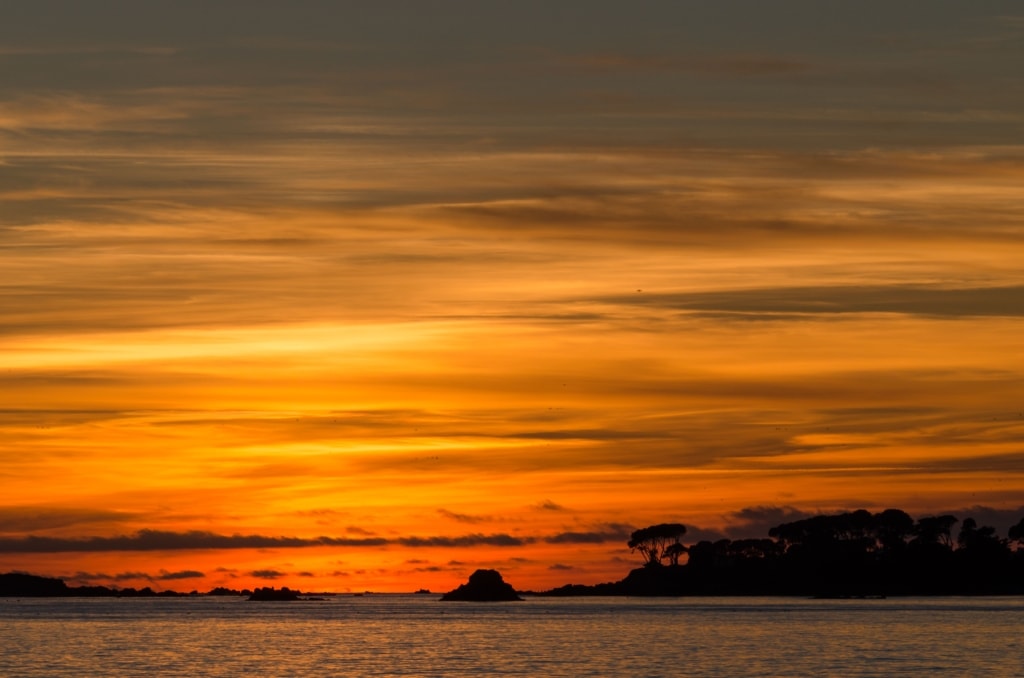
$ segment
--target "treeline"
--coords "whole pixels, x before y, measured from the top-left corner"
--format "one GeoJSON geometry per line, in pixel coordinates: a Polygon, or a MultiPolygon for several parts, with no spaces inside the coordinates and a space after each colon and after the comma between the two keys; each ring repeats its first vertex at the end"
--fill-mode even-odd
{"type": "Polygon", "coordinates": [[[811,517],[774,526],[766,538],[706,541],[684,546],[685,527],[677,523],[657,525],[635,531],[628,545],[644,557],[644,566],[634,570],[622,581],[594,586],[570,585],[547,592],[551,595],[799,595],[827,597],[866,597],[900,595],[985,595],[1024,594],[1024,517],[1001,538],[991,526],[979,526],[973,518],[959,519],[951,515],[925,517],[915,520],[902,510],[890,509],[876,513],[863,510],[811,517]]]}
{"type": "Polygon", "coordinates": [[[156,592],[150,586],[138,589],[132,587],[120,588],[111,588],[104,586],[88,586],[70,587],[61,579],[16,572],[0,574],[0,597],[171,597],[193,595],[208,595],[245,596],[252,595],[253,592],[247,589],[241,591],[219,587],[212,589],[204,594],[194,591],[188,594],[169,591],[156,592]]]}

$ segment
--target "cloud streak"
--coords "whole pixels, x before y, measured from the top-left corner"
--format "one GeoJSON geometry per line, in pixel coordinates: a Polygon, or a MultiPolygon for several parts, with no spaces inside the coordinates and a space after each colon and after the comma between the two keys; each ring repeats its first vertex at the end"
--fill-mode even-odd
{"type": "Polygon", "coordinates": [[[943,318],[986,316],[1024,317],[1024,285],[970,288],[922,287],[895,285],[798,287],[783,287],[721,291],[700,293],[649,294],[611,297],[601,301],[724,316],[738,316],[793,318],[805,316],[858,313],[895,313],[943,318]]]}
{"type": "Polygon", "coordinates": [[[281,549],[323,547],[368,548],[396,545],[412,548],[468,548],[484,546],[517,547],[537,542],[537,537],[518,537],[502,533],[488,534],[477,533],[455,536],[411,536],[390,538],[376,537],[355,538],[335,537],[302,538],[298,537],[275,537],[259,535],[224,535],[201,531],[175,532],[152,530],[141,530],[135,534],[127,536],[72,538],[46,537],[32,535],[19,538],[0,538],[0,553],[138,552],[196,550],[281,549]]]}

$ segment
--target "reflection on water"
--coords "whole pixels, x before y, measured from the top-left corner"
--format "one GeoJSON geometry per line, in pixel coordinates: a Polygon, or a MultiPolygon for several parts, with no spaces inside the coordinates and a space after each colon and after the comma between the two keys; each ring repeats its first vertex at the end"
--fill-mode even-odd
{"type": "Polygon", "coordinates": [[[1023,675],[1024,598],[1000,598],[827,601],[775,598],[726,599],[534,598],[518,603],[440,603],[435,596],[342,596],[322,602],[252,603],[233,598],[141,599],[0,599],[0,676],[236,676],[244,674],[258,676],[473,676],[486,675],[575,676],[758,675],[762,676],[1023,675]]]}

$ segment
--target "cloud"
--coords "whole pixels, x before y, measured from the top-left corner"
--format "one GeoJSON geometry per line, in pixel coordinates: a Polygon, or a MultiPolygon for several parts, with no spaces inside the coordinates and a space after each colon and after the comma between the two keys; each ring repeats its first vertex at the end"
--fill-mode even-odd
{"type": "Polygon", "coordinates": [[[139,579],[152,581],[155,578],[147,573],[139,572],[125,572],[114,575],[113,579],[116,581],[120,581],[139,580],[139,579]]]}
{"type": "Polygon", "coordinates": [[[274,580],[286,576],[287,573],[271,569],[261,569],[259,570],[255,570],[248,573],[251,577],[270,580],[274,580]]]}
{"type": "Polygon", "coordinates": [[[198,578],[204,578],[205,574],[202,572],[194,570],[182,570],[184,571],[170,572],[161,571],[161,574],[154,578],[157,580],[176,580],[198,578]]]}
{"type": "Polygon", "coordinates": [[[725,527],[726,534],[731,538],[758,538],[767,537],[769,529],[783,523],[794,521],[816,515],[790,506],[754,506],[743,508],[728,515],[731,524],[725,527]]]}
{"type": "Polygon", "coordinates": [[[490,535],[478,534],[472,534],[455,537],[434,536],[430,537],[401,537],[394,540],[398,544],[409,547],[457,547],[490,546],[511,547],[527,545],[536,541],[534,537],[516,537],[506,534],[499,533],[490,535]]]}
{"type": "Polygon", "coordinates": [[[376,533],[361,527],[357,526],[347,526],[344,531],[349,534],[356,534],[371,537],[376,535],[376,533]]]}
{"type": "Polygon", "coordinates": [[[613,441],[632,440],[650,437],[657,437],[656,433],[648,433],[641,431],[619,431],[611,429],[578,429],[572,430],[526,431],[519,431],[508,434],[503,437],[533,440],[550,440],[557,441],[566,440],[570,441],[575,440],[613,441]]]}
{"type": "Polygon", "coordinates": [[[805,286],[731,290],[691,293],[647,293],[611,297],[600,300],[610,303],[670,309],[720,317],[766,317],[791,318],[803,315],[825,315],[851,313],[897,313],[930,317],[1024,316],[1024,286],[1012,286],[961,288],[929,287],[900,285],[843,285],[813,287],[805,286]]]}
{"type": "Polygon", "coordinates": [[[571,570],[575,569],[574,566],[558,563],[549,566],[548,569],[554,571],[564,571],[571,570]]]}
{"type": "Polygon", "coordinates": [[[634,54],[604,52],[602,53],[579,54],[556,59],[556,63],[562,63],[588,71],[607,74],[616,73],[628,74],[633,76],[646,75],[692,74],[713,77],[728,77],[747,78],[792,75],[813,71],[814,64],[805,60],[771,54],[755,54],[747,53],[664,56],[654,56],[634,54]]]}
{"type": "Polygon", "coordinates": [[[722,531],[715,529],[703,528],[692,525],[687,525],[687,531],[685,536],[682,541],[689,543],[695,543],[701,541],[717,541],[726,537],[722,531]]]}
{"type": "Polygon", "coordinates": [[[975,505],[957,510],[935,512],[929,515],[951,514],[959,518],[961,522],[966,518],[970,517],[975,519],[979,526],[993,526],[999,535],[1005,537],[1009,528],[1019,522],[1024,516],[1024,504],[1014,509],[1001,509],[980,505],[975,505]]]}
{"type": "Polygon", "coordinates": [[[446,517],[459,522],[473,524],[492,521],[490,517],[484,516],[476,516],[467,514],[457,513],[444,509],[438,509],[438,513],[446,517]]]}
{"type": "Polygon", "coordinates": [[[193,531],[180,533],[145,529],[129,536],[73,538],[43,537],[32,535],[21,538],[0,538],[0,553],[34,553],[200,550],[240,549],[251,548],[297,548],[319,546],[378,546],[386,544],[388,540],[381,538],[354,539],[323,537],[316,538],[278,537],[255,535],[222,535],[209,532],[193,531]]]}
{"type": "MultiPolygon", "coordinates": [[[[767,537],[770,528],[786,523],[820,515],[820,512],[809,512],[790,506],[755,506],[743,508],[728,515],[730,524],[725,527],[726,534],[733,539],[767,537]]],[[[972,517],[981,525],[988,525],[996,528],[998,534],[1005,536],[1007,529],[1018,522],[1024,515],[1024,504],[1012,510],[981,505],[953,509],[918,512],[912,516],[916,519],[930,515],[952,514],[961,521],[968,517],[972,517]]],[[[849,503],[849,506],[864,506],[867,502],[849,503]]],[[[841,509],[837,508],[833,512],[839,512],[856,509],[851,508],[841,509]]]]}
{"type": "MultiPolygon", "coordinates": [[[[139,514],[130,512],[70,507],[46,506],[0,506],[0,533],[23,533],[33,531],[42,531],[79,525],[94,525],[126,522],[138,518],[139,514]]],[[[36,421],[46,417],[45,413],[36,416],[36,421]]]]}
{"type": "Polygon", "coordinates": [[[117,577],[122,575],[112,576],[105,573],[98,573],[82,571],[79,571],[74,574],[63,578],[75,582],[87,583],[97,581],[104,581],[117,580],[117,577]]]}
{"type": "Polygon", "coordinates": [[[151,530],[141,530],[132,536],[71,538],[28,536],[17,538],[0,538],[0,553],[37,553],[208,550],[266,548],[357,547],[376,547],[394,544],[414,548],[428,547],[459,548],[482,546],[517,547],[536,542],[536,537],[517,537],[502,533],[488,534],[470,534],[458,536],[412,536],[389,539],[378,537],[358,538],[319,537],[313,538],[287,537],[274,537],[258,535],[225,535],[196,531],[180,533],[151,530]]]}
{"type": "Polygon", "coordinates": [[[153,582],[162,581],[170,581],[201,578],[205,577],[205,573],[194,570],[186,570],[171,572],[161,570],[159,575],[154,575],[139,571],[130,571],[118,573],[113,575],[102,573],[77,572],[68,579],[78,582],[112,581],[119,582],[140,580],[153,582]]]}
{"type": "Polygon", "coordinates": [[[631,533],[635,528],[629,525],[614,523],[609,523],[599,530],[583,532],[577,531],[568,531],[544,537],[545,543],[558,544],[596,544],[610,542],[622,542],[628,540],[631,533]]]}

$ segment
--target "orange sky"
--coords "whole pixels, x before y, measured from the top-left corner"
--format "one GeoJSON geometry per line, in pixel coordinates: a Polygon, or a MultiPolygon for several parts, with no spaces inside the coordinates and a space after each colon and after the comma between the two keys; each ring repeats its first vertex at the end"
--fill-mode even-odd
{"type": "Polygon", "coordinates": [[[624,546],[631,530],[656,522],[683,521],[694,539],[763,534],[777,522],[820,511],[898,507],[918,516],[943,511],[1014,523],[1024,511],[1024,91],[1024,18],[997,3],[852,5],[825,11],[820,3],[790,2],[770,11],[760,4],[595,3],[442,4],[428,16],[416,3],[237,7],[91,5],[51,2],[0,11],[0,569],[66,577],[71,583],[201,590],[269,585],[344,591],[448,590],[485,565],[521,589],[616,580],[641,561],[624,546]]]}

